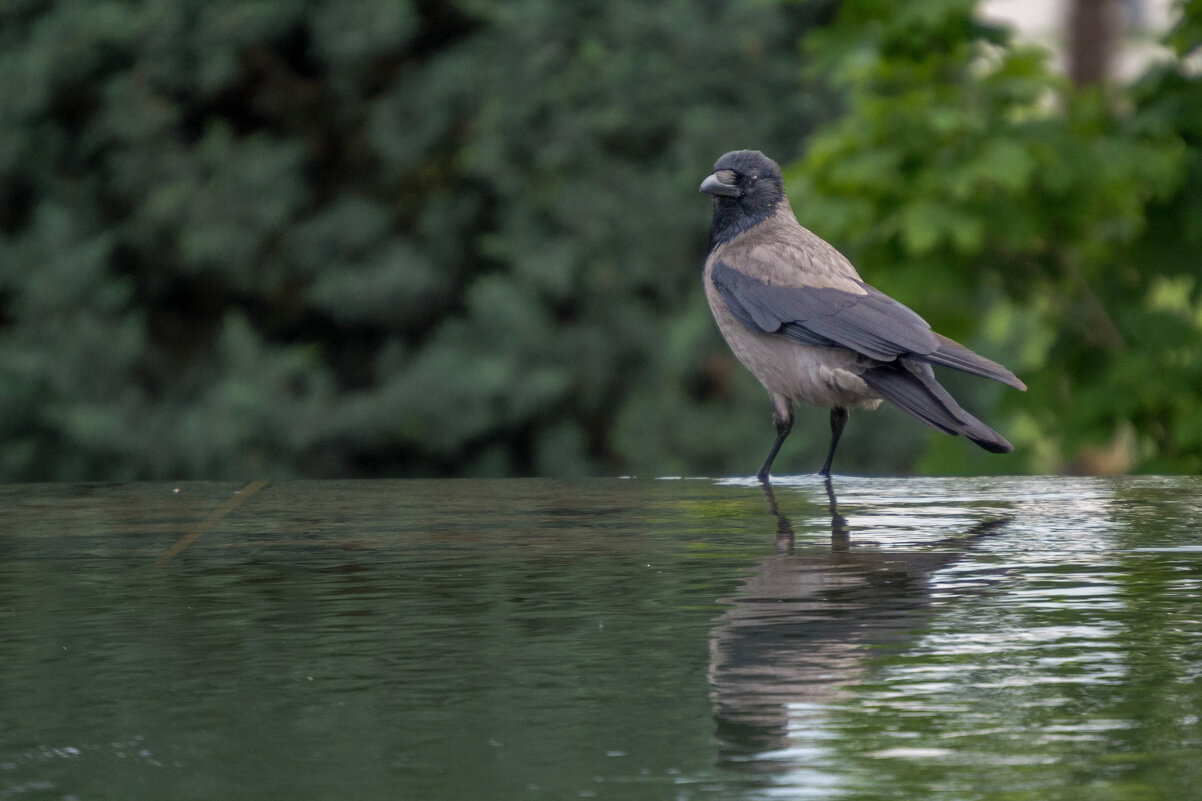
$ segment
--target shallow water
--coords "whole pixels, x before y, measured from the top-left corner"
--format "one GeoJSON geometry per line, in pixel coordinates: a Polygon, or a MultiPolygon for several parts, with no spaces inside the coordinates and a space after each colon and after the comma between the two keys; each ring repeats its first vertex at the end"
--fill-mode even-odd
{"type": "Polygon", "coordinates": [[[1188,799],[1202,794],[1202,480],[1190,478],[835,479],[836,508],[818,478],[778,480],[771,494],[744,480],[449,481],[7,486],[0,497],[0,799],[750,799],[760,798],[1045,799],[1188,799]]]}

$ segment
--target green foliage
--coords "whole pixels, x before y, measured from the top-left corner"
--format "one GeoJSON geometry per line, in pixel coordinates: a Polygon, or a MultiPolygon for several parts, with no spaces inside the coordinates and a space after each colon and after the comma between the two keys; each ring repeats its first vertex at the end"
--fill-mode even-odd
{"type": "MultiPolygon", "coordinates": [[[[809,69],[834,76],[847,95],[847,113],[812,136],[806,156],[789,170],[789,188],[805,224],[845,248],[870,282],[921,309],[936,328],[1016,367],[1031,388],[1024,397],[977,384],[963,387],[972,407],[1001,406],[1000,426],[1026,455],[1021,466],[1034,471],[1131,469],[1195,472],[1202,467],[1198,406],[1202,383],[1202,263],[1197,259],[1202,197],[1198,159],[1202,86],[1177,60],[1156,68],[1132,91],[1077,90],[1046,66],[1044,53],[1010,44],[1004,32],[975,21],[971,0],[896,5],[868,0],[847,0],[833,25],[806,38],[809,69]]],[[[919,465],[934,472],[1016,467],[933,438],[919,465]]],[[[1202,2],[1184,5],[1182,20],[1170,37],[1182,58],[1196,45],[1202,2]]]]}
{"type": "MultiPolygon", "coordinates": [[[[759,463],[772,435],[766,398],[718,338],[697,282],[710,210],[695,188],[713,159],[729,148],[757,147],[789,163],[789,188],[802,222],[845,249],[873,284],[918,308],[943,332],[1016,367],[1032,389],[1025,395],[951,375],[951,388],[1019,445],[1018,457],[992,458],[887,411],[849,429],[839,456],[842,471],[1202,470],[1202,427],[1197,410],[1202,354],[1202,97],[1195,68],[1202,2],[1191,0],[1168,41],[1177,55],[1128,89],[1077,91],[1050,70],[1043,55],[974,20],[971,0],[843,0],[832,19],[830,2],[562,2],[235,0],[19,0],[0,12],[0,480],[189,477],[747,472],[759,463]]],[[[780,466],[812,468],[826,447],[826,415],[803,413],[780,466]]]]}
{"type": "Polygon", "coordinates": [[[131,2],[23,0],[0,8],[0,316],[0,480],[290,475],[573,474],[674,467],[725,472],[735,466],[694,424],[732,416],[757,423],[753,451],[760,450],[766,411],[762,397],[745,404],[727,384],[687,397],[679,387],[705,385],[706,364],[729,358],[697,298],[709,206],[695,189],[707,166],[726,149],[754,145],[788,155],[824,104],[821,93],[800,91],[795,42],[826,5],[778,6],[756,0],[586,3],[371,0],[360,2],[189,0],[131,2]],[[619,445],[645,420],[667,416],[685,422],[689,434],[645,450],[619,445]],[[666,359],[662,345],[686,329],[666,359]]]}

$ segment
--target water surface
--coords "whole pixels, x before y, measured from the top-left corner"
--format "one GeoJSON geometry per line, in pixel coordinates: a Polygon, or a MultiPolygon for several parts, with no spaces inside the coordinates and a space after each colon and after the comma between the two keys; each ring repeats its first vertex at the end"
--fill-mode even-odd
{"type": "Polygon", "coordinates": [[[439,481],[0,486],[0,795],[1,799],[692,799],[696,798],[1187,799],[1202,788],[1202,481],[1192,478],[834,479],[832,497],[816,477],[777,481],[772,493],[743,480],[439,481]]]}

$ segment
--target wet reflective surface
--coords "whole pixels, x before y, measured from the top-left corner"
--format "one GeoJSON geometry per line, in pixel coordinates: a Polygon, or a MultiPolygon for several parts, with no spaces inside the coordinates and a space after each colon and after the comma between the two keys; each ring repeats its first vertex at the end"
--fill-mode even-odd
{"type": "Polygon", "coordinates": [[[346,482],[0,486],[0,799],[320,798],[324,799],[645,798],[1183,799],[1197,796],[1202,769],[1202,481],[1191,478],[1059,479],[835,479],[831,496],[817,477],[778,480],[769,494],[751,480],[346,482]]]}

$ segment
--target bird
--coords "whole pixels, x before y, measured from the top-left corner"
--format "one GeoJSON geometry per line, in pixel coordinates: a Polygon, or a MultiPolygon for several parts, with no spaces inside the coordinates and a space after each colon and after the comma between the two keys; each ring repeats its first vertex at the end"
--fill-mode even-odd
{"type": "Polygon", "coordinates": [[[1003,436],[962,408],[936,380],[932,364],[987,378],[1024,391],[1027,387],[1010,370],[933,331],[928,323],[914,311],[864,282],[851,262],[833,246],[799,223],[784,191],[779,165],[758,150],[736,150],[722,155],[698,189],[712,196],[713,213],[703,274],[704,291],[719,330],[736,357],[770,394],[776,437],[756,477],[767,483],[773,463],[793,425],[795,401],[830,410],[831,440],[819,475],[829,478],[836,449],[852,408],[874,409],[886,400],[926,425],[949,435],[963,435],[987,451],[1006,454],[1014,448],[1003,436]]]}

